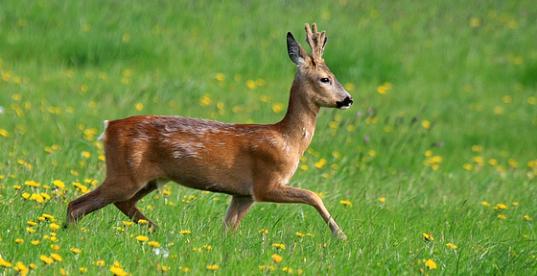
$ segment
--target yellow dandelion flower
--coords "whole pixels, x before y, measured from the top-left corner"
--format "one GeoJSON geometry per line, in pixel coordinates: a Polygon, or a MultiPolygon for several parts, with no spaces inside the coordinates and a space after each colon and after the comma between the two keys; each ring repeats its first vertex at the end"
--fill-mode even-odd
{"type": "Polygon", "coordinates": [[[283,257],[277,254],[272,254],[272,256],[271,257],[273,262],[278,263],[282,262],[283,258],[283,257]]]}
{"type": "Polygon", "coordinates": [[[272,111],[275,113],[279,113],[283,111],[283,104],[281,103],[274,103],[272,106],[272,111]]]}
{"type": "Polygon", "coordinates": [[[25,241],[21,238],[17,238],[16,240],[15,238],[15,243],[18,244],[23,244],[24,242],[25,241]]]}
{"type": "Polygon", "coordinates": [[[425,241],[433,241],[434,239],[433,235],[431,234],[433,233],[422,233],[422,236],[425,241]]]}
{"type": "Polygon", "coordinates": [[[17,262],[15,266],[14,265],[14,270],[18,272],[19,272],[20,275],[24,276],[28,274],[29,270],[29,268],[21,262],[17,262]]]}
{"type": "Polygon", "coordinates": [[[138,224],[143,225],[148,225],[149,223],[149,221],[144,219],[139,219],[137,222],[138,224]]]}
{"type": "Polygon", "coordinates": [[[293,274],[294,270],[291,268],[287,266],[285,266],[281,269],[284,273],[285,272],[289,274],[293,274]]]}
{"type": "Polygon", "coordinates": [[[139,112],[143,110],[144,108],[144,104],[139,102],[135,104],[135,110],[139,112]]]}
{"type": "Polygon", "coordinates": [[[45,213],[44,213],[40,216],[45,220],[53,222],[55,221],[55,217],[52,215],[45,213]]]}
{"type": "Polygon", "coordinates": [[[272,265],[259,265],[259,270],[260,270],[264,272],[272,272],[276,270],[276,269],[277,268],[272,265]]]}
{"type": "Polygon", "coordinates": [[[41,242],[40,240],[32,240],[30,243],[35,246],[39,245],[41,242]]]}
{"type": "Polygon", "coordinates": [[[322,169],[327,164],[327,160],[323,158],[322,158],[313,165],[318,169],[322,169]]]}
{"type": "Polygon", "coordinates": [[[27,180],[29,181],[25,181],[25,185],[31,187],[40,187],[41,185],[40,183],[33,180],[27,180]]]}
{"type": "Polygon", "coordinates": [[[430,259],[427,259],[425,262],[425,266],[430,270],[438,269],[437,268],[437,264],[434,260],[430,259]]]}
{"type": "Polygon", "coordinates": [[[526,221],[532,221],[533,219],[531,216],[526,214],[526,215],[523,216],[523,220],[526,221]]]}
{"type": "Polygon", "coordinates": [[[281,243],[272,243],[272,247],[280,250],[285,250],[286,247],[285,244],[281,243]]]}
{"type": "Polygon", "coordinates": [[[91,157],[91,153],[88,151],[82,151],[81,154],[82,157],[86,159],[90,158],[91,157]]]}
{"type": "Polygon", "coordinates": [[[186,273],[191,272],[191,269],[188,267],[184,266],[180,266],[179,269],[181,272],[186,273]]]}
{"type": "Polygon", "coordinates": [[[51,245],[51,249],[55,251],[58,251],[60,248],[60,246],[53,244],[55,245],[51,245]]]}
{"type": "Polygon", "coordinates": [[[377,199],[379,203],[384,204],[386,200],[387,199],[383,196],[381,197],[380,197],[377,199]]]}
{"type": "Polygon", "coordinates": [[[53,185],[57,187],[58,189],[63,190],[65,187],[65,183],[63,181],[59,180],[54,180],[53,183],[53,185]]]}
{"type": "Polygon", "coordinates": [[[200,98],[199,103],[202,106],[207,106],[211,105],[212,101],[212,99],[207,95],[205,95],[200,98]]]}
{"type": "Polygon", "coordinates": [[[481,156],[474,156],[472,159],[474,162],[480,166],[482,166],[484,162],[484,158],[481,156]]]}
{"type": "Polygon", "coordinates": [[[4,259],[0,256],[0,267],[10,267],[12,266],[11,262],[8,261],[4,259]]]}
{"type": "Polygon", "coordinates": [[[504,108],[501,106],[495,106],[493,110],[495,115],[502,115],[504,112],[504,108]]]}
{"type": "Polygon", "coordinates": [[[296,237],[301,238],[302,238],[306,235],[302,232],[297,232],[295,233],[296,237]]]}
{"type": "Polygon", "coordinates": [[[339,201],[340,204],[346,207],[348,207],[352,206],[352,202],[350,200],[346,199],[343,199],[339,201]]]}
{"type": "Polygon", "coordinates": [[[468,171],[472,171],[473,169],[473,165],[470,163],[467,163],[463,164],[463,166],[464,170],[468,171]]]}
{"type": "Polygon", "coordinates": [[[142,235],[138,235],[136,238],[136,240],[141,242],[145,242],[149,240],[149,237],[142,235]]]}
{"type": "Polygon", "coordinates": [[[247,80],[246,83],[246,87],[250,90],[252,90],[256,88],[257,86],[255,81],[253,80],[247,80]]]}
{"type": "Polygon", "coordinates": [[[222,102],[218,102],[216,105],[217,109],[220,111],[224,111],[225,107],[225,104],[222,102]]]}
{"type": "Polygon", "coordinates": [[[157,265],[157,269],[159,272],[163,272],[164,273],[169,271],[170,269],[170,267],[166,265],[158,264],[157,265]]]}
{"type": "Polygon", "coordinates": [[[502,203],[499,203],[495,205],[494,209],[497,210],[504,210],[508,209],[508,206],[506,204],[502,203]]]}
{"type": "Polygon", "coordinates": [[[160,243],[156,241],[149,241],[148,244],[148,246],[155,248],[159,248],[160,247],[160,243]]]}
{"type": "Polygon", "coordinates": [[[35,233],[36,232],[35,228],[29,227],[27,227],[26,230],[27,232],[31,234],[31,233],[35,233]]]}
{"type": "Polygon", "coordinates": [[[215,80],[220,81],[218,82],[223,82],[225,80],[225,76],[224,74],[219,72],[220,73],[216,73],[215,76],[215,80]]]}
{"type": "Polygon", "coordinates": [[[54,261],[55,260],[50,257],[45,255],[40,255],[40,259],[44,264],[49,265],[53,263],[54,261]]]}
{"type": "Polygon", "coordinates": [[[384,95],[388,93],[392,88],[392,84],[387,82],[377,87],[376,92],[382,95],[384,95]]]}
{"type": "Polygon", "coordinates": [[[100,259],[96,261],[95,264],[96,266],[101,267],[105,266],[105,261],[101,259],[100,259]]]}
{"type": "Polygon", "coordinates": [[[452,243],[447,243],[446,246],[448,249],[454,250],[458,248],[458,246],[456,244],[452,243]]]}
{"type": "Polygon", "coordinates": [[[180,230],[179,233],[182,235],[187,235],[191,234],[191,230],[183,229],[184,230],[180,230]]]}
{"type": "Polygon", "coordinates": [[[125,276],[129,275],[123,268],[119,266],[114,265],[110,267],[110,273],[111,271],[113,275],[120,276],[125,276]]]}
{"type": "Polygon", "coordinates": [[[216,271],[220,269],[220,266],[216,264],[208,264],[206,268],[211,271],[216,271]]]}
{"type": "Polygon", "coordinates": [[[498,219],[503,220],[507,219],[507,216],[504,214],[498,214],[497,217],[498,219]]]}
{"type": "Polygon", "coordinates": [[[51,199],[51,196],[49,194],[45,193],[40,193],[40,196],[43,197],[44,200],[47,201],[51,199]]]}
{"type": "Polygon", "coordinates": [[[9,132],[7,130],[0,128],[0,137],[4,137],[5,138],[9,137],[9,132]]]}
{"type": "Polygon", "coordinates": [[[60,229],[61,228],[60,225],[59,225],[55,223],[51,223],[49,226],[49,227],[52,231],[56,231],[60,229]]]}
{"type": "Polygon", "coordinates": [[[58,262],[64,261],[63,260],[63,258],[61,257],[62,256],[56,253],[52,253],[51,252],[50,257],[53,259],[58,262]]]}
{"type": "Polygon", "coordinates": [[[423,120],[421,124],[424,129],[430,129],[431,125],[431,122],[428,120],[423,120]]]}
{"type": "Polygon", "coordinates": [[[80,267],[79,270],[80,273],[87,273],[88,272],[88,268],[86,267],[80,267]]]}
{"type": "Polygon", "coordinates": [[[71,247],[70,250],[73,254],[79,254],[81,253],[81,249],[75,247],[71,247]]]}
{"type": "Polygon", "coordinates": [[[269,231],[267,228],[263,228],[259,230],[259,233],[262,235],[266,235],[270,232],[269,231]]]}
{"type": "Polygon", "coordinates": [[[480,202],[481,205],[486,208],[490,207],[490,203],[488,201],[484,200],[480,202]]]}

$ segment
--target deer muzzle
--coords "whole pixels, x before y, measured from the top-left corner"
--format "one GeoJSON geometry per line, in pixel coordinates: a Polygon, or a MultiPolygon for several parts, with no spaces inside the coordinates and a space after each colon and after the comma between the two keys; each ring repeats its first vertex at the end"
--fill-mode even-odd
{"type": "Polygon", "coordinates": [[[344,100],[336,102],[337,108],[342,109],[347,109],[351,107],[353,103],[353,101],[351,97],[349,96],[347,96],[344,100]]]}

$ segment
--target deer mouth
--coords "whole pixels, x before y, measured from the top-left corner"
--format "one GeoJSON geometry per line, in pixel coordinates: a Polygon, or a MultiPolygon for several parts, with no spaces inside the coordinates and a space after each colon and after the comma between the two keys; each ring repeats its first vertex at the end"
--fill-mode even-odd
{"type": "Polygon", "coordinates": [[[336,102],[336,104],[337,108],[342,109],[348,109],[352,106],[353,102],[352,98],[348,97],[347,96],[344,100],[336,102]]]}

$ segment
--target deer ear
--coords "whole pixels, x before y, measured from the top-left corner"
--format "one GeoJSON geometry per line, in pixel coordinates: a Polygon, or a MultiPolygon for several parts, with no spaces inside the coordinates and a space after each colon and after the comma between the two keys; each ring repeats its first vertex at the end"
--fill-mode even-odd
{"type": "Polygon", "coordinates": [[[288,32],[287,35],[287,44],[288,54],[293,63],[300,65],[304,63],[305,58],[305,54],[303,50],[290,32],[288,32]]]}

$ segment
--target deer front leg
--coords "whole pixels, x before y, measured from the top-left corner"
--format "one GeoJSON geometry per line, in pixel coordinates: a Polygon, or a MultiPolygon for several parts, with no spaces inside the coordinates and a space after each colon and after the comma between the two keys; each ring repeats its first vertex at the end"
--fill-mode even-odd
{"type": "Polygon", "coordinates": [[[328,225],[334,235],[339,239],[346,240],[347,238],[343,231],[340,228],[327,210],[319,196],[313,192],[303,189],[280,185],[275,185],[267,189],[254,189],[254,192],[256,201],[274,202],[281,203],[300,203],[307,204],[314,207],[319,213],[328,225]]]}
{"type": "Polygon", "coordinates": [[[226,230],[236,230],[239,225],[241,220],[250,208],[254,201],[251,196],[233,196],[229,207],[225,216],[224,223],[226,230]]]}

